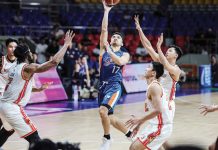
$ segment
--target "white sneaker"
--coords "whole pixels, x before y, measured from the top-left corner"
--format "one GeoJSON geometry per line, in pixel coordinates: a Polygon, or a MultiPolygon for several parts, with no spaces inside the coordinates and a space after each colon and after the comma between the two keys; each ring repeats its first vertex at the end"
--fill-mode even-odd
{"type": "Polygon", "coordinates": [[[100,145],[100,150],[109,150],[111,143],[111,139],[109,139],[109,140],[103,137],[101,147],[100,145]]]}

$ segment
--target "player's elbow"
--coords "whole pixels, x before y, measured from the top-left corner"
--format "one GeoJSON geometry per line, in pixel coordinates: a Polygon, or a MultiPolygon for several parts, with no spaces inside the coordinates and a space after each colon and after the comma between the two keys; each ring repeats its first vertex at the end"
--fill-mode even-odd
{"type": "Polygon", "coordinates": [[[56,66],[60,63],[59,62],[57,59],[53,59],[49,62],[53,65],[51,66],[56,66]]]}
{"type": "Polygon", "coordinates": [[[122,60],[118,60],[117,64],[120,66],[126,65],[127,63],[126,62],[122,60]]]}
{"type": "Polygon", "coordinates": [[[161,109],[155,109],[154,111],[156,115],[158,115],[162,113],[161,109]]]}

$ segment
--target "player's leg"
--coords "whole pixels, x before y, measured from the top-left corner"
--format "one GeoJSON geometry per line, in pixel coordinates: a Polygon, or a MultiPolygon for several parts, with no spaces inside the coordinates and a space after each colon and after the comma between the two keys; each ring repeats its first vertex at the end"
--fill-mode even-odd
{"type": "Polygon", "coordinates": [[[209,146],[209,150],[218,150],[218,137],[216,141],[217,142],[215,142],[209,146]]]}
{"type": "Polygon", "coordinates": [[[103,103],[105,94],[104,95],[103,91],[100,91],[98,96],[99,110],[99,114],[101,118],[101,121],[104,132],[103,139],[102,139],[103,141],[100,147],[100,150],[109,150],[111,142],[110,135],[110,120],[108,114],[110,107],[107,105],[103,103]]]}
{"type": "Polygon", "coordinates": [[[1,109],[1,113],[5,119],[6,122],[9,123],[12,128],[19,134],[21,138],[25,138],[28,142],[32,142],[36,141],[40,139],[38,135],[36,127],[34,125],[24,111],[22,107],[12,103],[4,103],[4,107],[1,107],[4,109],[1,109]]]}
{"type": "Polygon", "coordinates": [[[137,140],[143,145],[145,149],[157,150],[161,148],[162,144],[167,141],[167,140],[170,136],[172,132],[172,125],[159,125],[150,124],[146,125],[143,131],[137,136],[137,140]]]}
{"type": "Polygon", "coordinates": [[[14,132],[13,128],[6,122],[2,114],[2,111],[3,105],[1,102],[0,107],[0,116],[1,120],[0,118],[1,122],[0,137],[0,148],[7,140],[14,132]]]}
{"type": "Polygon", "coordinates": [[[169,142],[165,141],[167,142],[163,143],[162,148],[166,150],[169,149],[170,149],[170,145],[169,142]]]}
{"type": "Polygon", "coordinates": [[[118,130],[125,134],[127,136],[125,137],[130,137],[132,133],[125,125],[122,121],[120,121],[114,114],[110,114],[112,115],[109,115],[110,119],[110,122],[113,126],[114,127],[118,130]]]}
{"type": "Polygon", "coordinates": [[[110,107],[104,104],[102,104],[99,109],[99,114],[101,118],[102,125],[104,130],[104,137],[108,139],[110,139],[110,137],[108,137],[110,134],[110,120],[108,114],[110,108],[108,108],[110,107]]]}
{"type": "Polygon", "coordinates": [[[146,146],[145,146],[137,139],[130,145],[129,150],[146,150],[144,149],[149,150],[146,146]]]}
{"type": "Polygon", "coordinates": [[[120,89],[116,88],[116,83],[114,86],[114,84],[112,85],[107,85],[105,88],[104,92],[101,93],[99,98],[103,99],[102,100],[99,111],[99,113],[101,117],[102,123],[104,130],[104,135],[103,142],[101,146],[101,150],[108,150],[110,147],[111,140],[110,133],[110,121],[109,114],[113,113],[113,109],[118,100],[120,96],[120,89]]]}

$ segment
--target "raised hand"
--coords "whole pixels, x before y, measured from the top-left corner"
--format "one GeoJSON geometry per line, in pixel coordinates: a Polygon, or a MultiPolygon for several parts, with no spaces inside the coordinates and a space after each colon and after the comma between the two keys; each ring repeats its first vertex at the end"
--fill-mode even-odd
{"type": "Polygon", "coordinates": [[[108,42],[107,41],[103,43],[104,47],[107,52],[111,52],[112,51],[110,46],[108,42]]]}
{"type": "Polygon", "coordinates": [[[68,30],[65,35],[65,40],[64,38],[65,43],[64,44],[68,46],[72,43],[72,39],[74,38],[75,34],[73,31],[68,30]]]}
{"type": "Polygon", "coordinates": [[[139,15],[135,15],[134,18],[137,31],[138,30],[142,29],[141,28],[139,21],[139,15]]]}
{"type": "Polygon", "coordinates": [[[53,84],[53,82],[45,82],[47,83],[43,83],[40,89],[43,90],[47,89],[49,86],[53,84]]]}
{"type": "Polygon", "coordinates": [[[108,6],[105,1],[106,0],[102,0],[102,1],[104,8],[105,11],[110,11],[112,7],[113,9],[113,6],[108,6]]]}
{"type": "Polygon", "coordinates": [[[202,104],[200,108],[198,108],[202,111],[199,113],[204,115],[204,116],[208,114],[206,113],[213,112],[217,109],[214,109],[217,107],[214,105],[210,105],[212,106],[202,104]]]}
{"type": "Polygon", "coordinates": [[[157,49],[161,49],[161,46],[163,42],[163,34],[162,32],[159,38],[158,36],[158,41],[156,47],[157,45],[157,49]]]}
{"type": "Polygon", "coordinates": [[[129,128],[134,128],[132,127],[137,126],[141,124],[142,124],[141,120],[136,118],[133,114],[132,116],[131,114],[132,118],[128,120],[125,124],[126,127],[129,128]]]}
{"type": "Polygon", "coordinates": [[[131,137],[133,137],[137,134],[139,130],[141,125],[142,125],[142,121],[139,119],[137,119],[134,115],[130,115],[132,116],[132,118],[128,120],[125,124],[126,127],[132,129],[133,129],[131,137]]]}
{"type": "Polygon", "coordinates": [[[141,125],[137,125],[133,130],[131,136],[133,138],[136,136],[139,130],[141,125]]]}

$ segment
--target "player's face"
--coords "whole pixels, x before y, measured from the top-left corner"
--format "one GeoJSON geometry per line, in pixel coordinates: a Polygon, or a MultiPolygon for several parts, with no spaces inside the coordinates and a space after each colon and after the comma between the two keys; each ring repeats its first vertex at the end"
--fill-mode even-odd
{"type": "Polygon", "coordinates": [[[81,60],[82,64],[85,64],[86,62],[86,58],[84,56],[81,60]]]}
{"type": "Polygon", "coordinates": [[[110,44],[114,46],[123,46],[123,40],[121,36],[117,34],[115,34],[111,37],[111,41],[110,44]]]}
{"type": "Polygon", "coordinates": [[[17,43],[15,42],[10,42],[7,47],[7,55],[12,56],[14,56],[14,50],[16,49],[17,45],[17,43]]]}
{"type": "Polygon", "coordinates": [[[171,59],[176,59],[178,56],[175,50],[175,48],[171,47],[173,48],[169,48],[167,51],[165,55],[168,60],[171,59]]]}
{"type": "Polygon", "coordinates": [[[150,65],[146,68],[145,73],[145,78],[147,79],[153,76],[154,75],[153,66],[152,64],[148,64],[150,65]]]}

